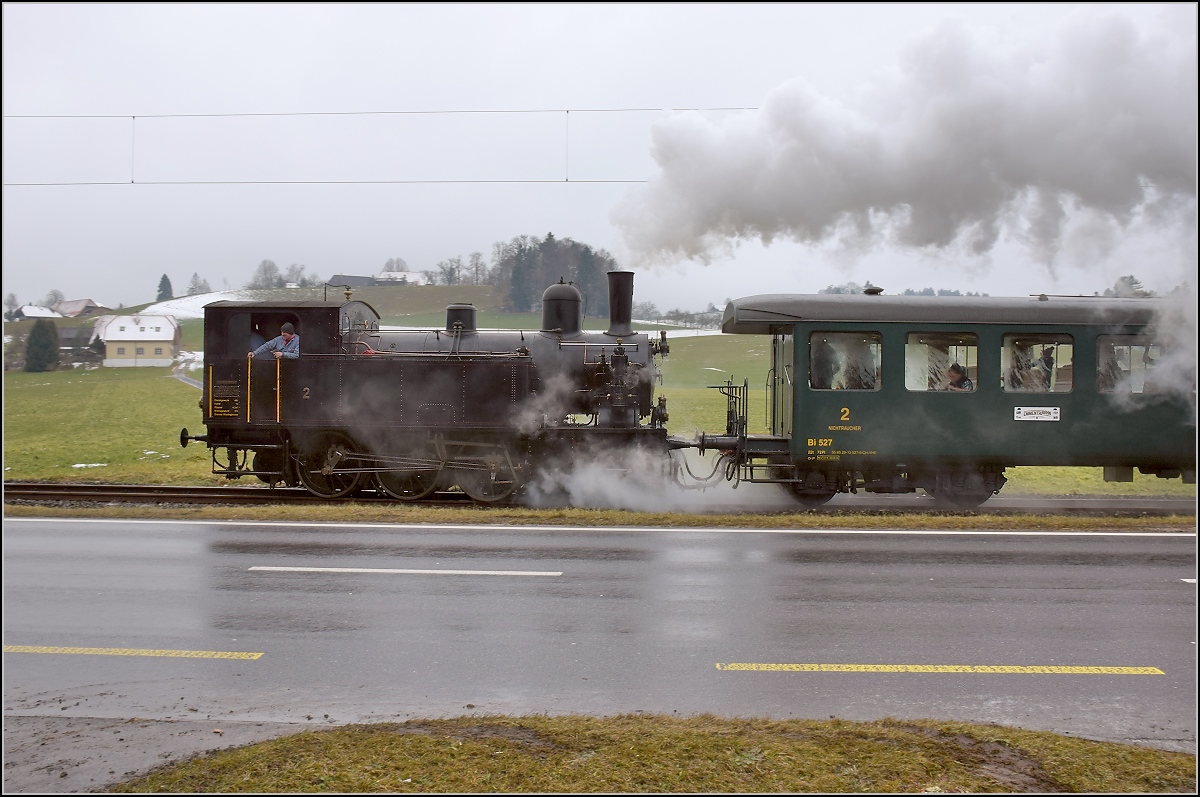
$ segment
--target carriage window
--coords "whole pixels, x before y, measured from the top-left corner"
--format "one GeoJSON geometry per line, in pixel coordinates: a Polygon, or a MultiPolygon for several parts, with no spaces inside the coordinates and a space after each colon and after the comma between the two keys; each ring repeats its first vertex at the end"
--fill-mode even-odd
{"type": "Polygon", "coordinates": [[[1158,393],[1159,387],[1156,381],[1156,368],[1162,354],[1161,347],[1147,338],[1135,336],[1099,336],[1098,341],[1098,354],[1097,387],[1101,393],[1158,393]]]}
{"type": "Polygon", "coordinates": [[[978,377],[978,352],[977,335],[969,333],[911,333],[907,336],[905,352],[905,387],[911,391],[974,392],[978,377]]]}
{"type": "Polygon", "coordinates": [[[1071,392],[1073,381],[1073,338],[1068,334],[1008,334],[1003,337],[1001,356],[1002,388],[1008,392],[1039,392],[1062,393],[1071,392]]]}
{"type": "Polygon", "coordinates": [[[879,390],[881,370],[881,335],[875,332],[815,332],[809,336],[809,384],[812,389],[821,390],[837,389],[858,390],[879,390]]]}

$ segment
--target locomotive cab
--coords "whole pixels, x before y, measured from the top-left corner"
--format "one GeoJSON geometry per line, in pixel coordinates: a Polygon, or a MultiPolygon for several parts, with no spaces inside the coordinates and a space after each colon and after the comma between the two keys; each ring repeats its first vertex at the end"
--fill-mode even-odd
{"type": "Polygon", "coordinates": [[[296,483],[288,463],[294,438],[290,428],[297,423],[319,422],[319,412],[313,412],[312,398],[328,391],[334,381],[308,366],[315,360],[336,358],[344,352],[355,333],[378,327],[379,314],[365,302],[278,302],[219,301],[205,306],[205,328],[203,390],[200,404],[207,435],[197,437],[181,434],[182,444],[193,438],[207,443],[213,452],[213,472],[234,479],[252,475],[270,483],[296,483]],[[300,341],[300,359],[247,356],[261,345],[279,335],[283,323],[291,324],[300,341]]]}

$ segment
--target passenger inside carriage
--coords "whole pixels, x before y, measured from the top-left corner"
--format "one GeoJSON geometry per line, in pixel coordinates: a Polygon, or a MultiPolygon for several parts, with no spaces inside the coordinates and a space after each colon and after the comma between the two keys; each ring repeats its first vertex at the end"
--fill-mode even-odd
{"type": "Polygon", "coordinates": [[[1069,335],[1058,333],[1029,333],[1025,334],[1008,334],[1003,337],[1001,356],[1002,382],[1003,389],[1007,392],[1052,393],[1070,393],[1073,386],[1073,338],[1069,335]]]}
{"type": "Polygon", "coordinates": [[[909,391],[937,392],[975,392],[974,379],[978,366],[978,338],[973,332],[909,332],[905,342],[905,385],[909,391]]]}
{"type": "Polygon", "coordinates": [[[947,389],[953,392],[974,392],[974,387],[973,382],[967,377],[965,369],[957,363],[953,363],[948,370],[948,382],[947,389]]]}

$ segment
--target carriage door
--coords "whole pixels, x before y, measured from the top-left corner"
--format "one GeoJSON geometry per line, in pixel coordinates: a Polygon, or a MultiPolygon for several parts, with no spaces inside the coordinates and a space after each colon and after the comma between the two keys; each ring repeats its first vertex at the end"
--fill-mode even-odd
{"type": "Polygon", "coordinates": [[[768,400],[770,404],[770,423],[772,435],[788,437],[792,432],[793,382],[795,368],[794,337],[791,332],[774,334],[772,340],[772,365],[768,387],[768,400]]]}

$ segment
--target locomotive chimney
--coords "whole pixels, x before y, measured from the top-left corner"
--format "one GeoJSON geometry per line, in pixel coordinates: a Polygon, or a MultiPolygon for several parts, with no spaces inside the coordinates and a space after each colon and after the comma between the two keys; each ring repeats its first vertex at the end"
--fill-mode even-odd
{"type": "Polygon", "coordinates": [[[627,337],[633,334],[631,323],[632,317],[633,289],[633,281],[634,273],[630,271],[608,271],[610,327],[605,334],[616,337],[627,337]]]}

